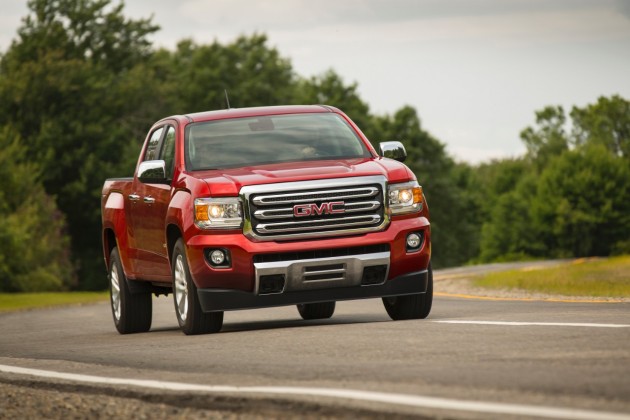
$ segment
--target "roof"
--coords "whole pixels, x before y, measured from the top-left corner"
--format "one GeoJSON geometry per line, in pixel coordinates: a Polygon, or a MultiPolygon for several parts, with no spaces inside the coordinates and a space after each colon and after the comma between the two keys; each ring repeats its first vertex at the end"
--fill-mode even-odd
{"type": "Polygon", "coordinates": [[[227,109],[187,114],[184,116],[193,122],[207,121],[232,118],[253,117],[271,115],[293,114],[300,113],[312,113],[335,112],[337,109],[324,105],[293,105],[289,106],[275,106],[227,109]]]}

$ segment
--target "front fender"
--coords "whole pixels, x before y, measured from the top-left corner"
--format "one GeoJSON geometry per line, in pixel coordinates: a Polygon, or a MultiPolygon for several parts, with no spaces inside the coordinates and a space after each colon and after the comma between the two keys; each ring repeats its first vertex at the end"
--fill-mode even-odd
{"type": "Polygon", "coordinates": [[[171,256],[172,248],[177,238],[174,237],[170,227],[175,226],[179,231],[177,236],[185,236],[185,232],[192,227],[194,222],[193,217],[193,206],[191,193],[186,190],[182,189],[176,191],[172,198],[167,211],[165,222],[165,228],[166,242],[168,245],[168,249],[169,261],[171,256]]]}

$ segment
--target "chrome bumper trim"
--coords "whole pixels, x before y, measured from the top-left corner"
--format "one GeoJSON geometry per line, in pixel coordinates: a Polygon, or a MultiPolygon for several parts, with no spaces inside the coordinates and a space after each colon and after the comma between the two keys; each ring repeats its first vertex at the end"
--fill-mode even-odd
{"type": "Polygon", "coordinates": [[[284,275],[285,281],[284,290],[280,293],[296,291],[342,287],[357,286],[361,284],[364,267],[386,265],[387,269],[384,279],[386,279],[389,271],[390,259],[390,251],[375,253],[326,258],[282,261],[259,263],[254,263],[255,271],[255,288],[254,293],[258,295],[261,276],[272,275],[284,275]],[[337,266],[332,268],[326,266],[337,266]],[[334,273],[334,277],[329,276],[334,273]]]}

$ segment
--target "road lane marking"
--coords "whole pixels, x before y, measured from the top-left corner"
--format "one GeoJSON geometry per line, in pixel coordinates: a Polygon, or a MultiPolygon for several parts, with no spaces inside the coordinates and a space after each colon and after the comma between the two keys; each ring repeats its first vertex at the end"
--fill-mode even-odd
{"type": "Polygon", "coordinates": [[[500,301],[514,301],[537,302],[569,303],[622,303],[627,302],[622,298],[613,298],[613,300],[593,299],[570,299],[548,298],[536,298],[498,297],[463,294],[440,292],[434,292],[434,296],[451,298],[472,299],[477,300],[500,301]]]}
{"type": "Polygon", "coordinates": [[[400,394],[344,389],[297,387],[263,386],[253,387],[191,384],[176,382],[105,377],[26,368],[0,364],[0,372],[44,378],[104,385],[120,385],[174,391],[244,394],[270,394],[334,398],[383,403],[421,408],[428,408],[472,412],[516,415],[562,419],[591,420],[630,420],[630,414],[556,407],[460,400],[404,394],[400,394]]]}
{"type": "Polygon", "coordinates": [[[438,323],[461,324],[495,325],[516,326],[557,326],[580,327],[610,328],[626,328],[630,327],[630,324],[613,324],[591,323],[571,323],[549,322],[522,322],[500,321],[491,321],[469,320],[434,320],[431,322],[438,323]]]}

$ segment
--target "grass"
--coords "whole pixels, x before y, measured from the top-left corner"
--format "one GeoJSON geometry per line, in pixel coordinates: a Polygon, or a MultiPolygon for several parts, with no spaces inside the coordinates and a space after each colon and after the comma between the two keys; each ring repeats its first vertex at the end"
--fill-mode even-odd
{"type": "Polygon", "coordinates": [[[60,292],[38,293],[0,293],[0,312],[30,309],[66,305],[90,303],[104,301],[109,298],[108,292],[60,292]]]}
{"type": "Polygon", "coordinates": [[[493,273],[474,279],[473,284],[480,287],[498,289],[518,289],[533,292],[570,296],[611,297],[626,298],[630,297],[630,256],[608,258],[582,259],[551,268],[535,269],[525,269],[493,273]]]}
{"type": "MultiPolygon", "coordinates": [[[[479,287],[494,289],[517,289],[541,293],[571,296],[612,297],[630,298],[630,255],[620,257],[576,260],[572,262],[555,267],[538,269],[525,269],[491,273],[474,279],[473,284],[479,287]]],[[[107,300],[110,296],[106,290],[102,292],[61,292],[39,293],[0,293],[0,312],[77,304],[93,303],[107,300]]]]}

